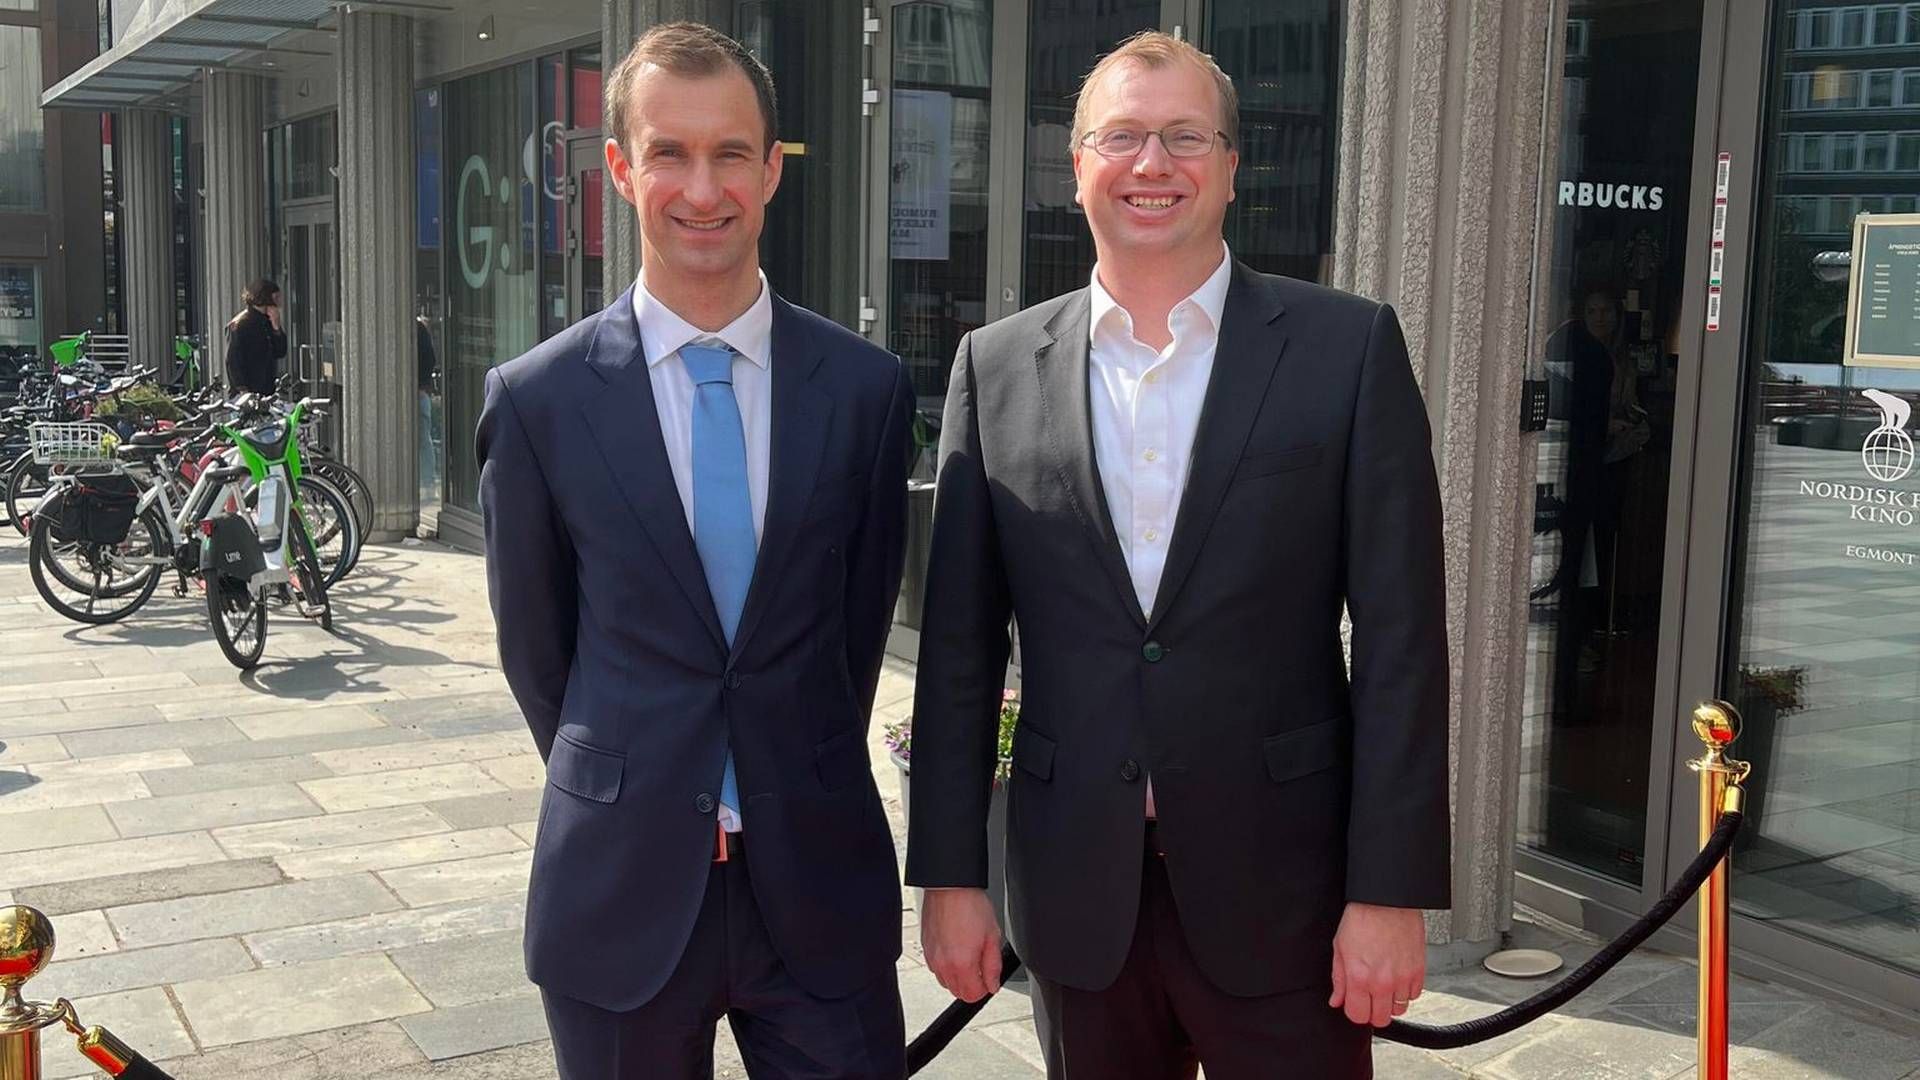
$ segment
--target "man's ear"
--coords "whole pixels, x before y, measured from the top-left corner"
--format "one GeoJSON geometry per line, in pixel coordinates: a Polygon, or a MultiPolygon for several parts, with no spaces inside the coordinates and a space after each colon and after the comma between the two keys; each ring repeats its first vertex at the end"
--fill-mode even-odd
{"type": "Polygon", "coordinates": [[[776,139],[768,150],[766,178],[763,187],[763,205],[770,202],[777,190],[783,174],[784,152],[784,144],[776,139]]]}
{"type": "Polygon", "coordinates": [[[616,190],[624,200],[630,204],[637,205],[631,172],[631,165],[623,151],[618,140],[614,138],[605,139],[604,152],[608,173],[616,190]]]}

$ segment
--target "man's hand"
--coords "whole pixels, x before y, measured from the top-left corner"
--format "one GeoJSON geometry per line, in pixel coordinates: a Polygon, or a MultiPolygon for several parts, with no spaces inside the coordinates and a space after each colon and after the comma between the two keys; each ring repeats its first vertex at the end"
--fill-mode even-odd
{"type": "Polygon", "coordinates": [[[990,900],[984,889],[972,888],[926,889],[922,914],[922,945],[927,963],[941,985],[957,998],[971,1003],[999,990],[1001,973],[1001,938],[990,900]]]}
{"type": "Polygon", "coordinates": [[[1342,1008],[1353,1023],[1382,1027],[1407,1011],[1408,1004],[1419,996],[1425,979],[1425,926],[1419,909],[1388,907],[1348,902],[1334,941],[1331,1007],[1342,1008]]]}

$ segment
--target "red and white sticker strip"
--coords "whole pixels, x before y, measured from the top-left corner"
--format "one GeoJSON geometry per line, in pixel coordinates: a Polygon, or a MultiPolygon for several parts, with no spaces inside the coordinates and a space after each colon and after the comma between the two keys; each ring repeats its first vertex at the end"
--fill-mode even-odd
{"type": "Polygon", "coordinates": [[[1717,159],[1710,259],[1710,273],[1706,313],[1706,330],[1719,331],[1721,322],[1722,286],[1725,256],[1725,244],[1730,176],[1731,153],[1720,152],[1717,159]]]}

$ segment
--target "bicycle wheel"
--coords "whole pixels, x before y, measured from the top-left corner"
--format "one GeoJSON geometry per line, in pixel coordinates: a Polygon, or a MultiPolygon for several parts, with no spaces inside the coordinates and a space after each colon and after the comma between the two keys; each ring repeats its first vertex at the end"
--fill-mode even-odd
{"type": "Polygon", "coordinates": [[[18,456],[9,466],[6,474],[5,509],[9,522],[22,537],[29,535],[24,519],[47,490],[50,467],[36,463],[29,453],[18,456]]]}
{"type": "Polygon", "coordinates": [[[346,497],[352,510],[359,536],[365,536],[371,532],[374,510],[369,485],[355,470],[334,458],[316,456],[309,461],[308,474],[316,474],[335,484],[346,497]]]}
{"type": "Polygon", "coordinates": [[[294,513],[290,518],[293,565],[293,585],[300,595],[298,609],[303,616],[316,619],[324,630],[332,631],[331,603],[327,594],[327,584],[302,514],[294,513]]]}
{"type": "Polygon", "coordinates": [[[364,532],[359,528],[348,499],[334,483],[322,477],[304,474],[299,482],[300,514],[307,523],[311,542],[318,562],[324,573],[326,586],[333,587],[357,564],[364,532]]]}
{"type": "Polygon", "coordinates": [[[266,589],[252,590],[246,581],[211,573],[205,580],[208,613],[216,641],[228,661],[241,670],[249,670],[257,665],[264,651],[267,619],[266,589]]]}
{"type": "Polygon", "coordinates": [[[82,542],[49,540],[48,546],[51,556],[44,569],[64,588],[80,594],[97,594],[102,598],[118,598],[132,594],[161,576],[162,568],[157,565],[131,561],[171,552],[168,523],[156,508],[150,508],[122,543],[96,553],[92,547],[82,542]],[[97,585],[94,580],[94,567],[103,558],[115,568],[105,581],[97,585]],[[162,544],[156,547],[152,537],[162,537],[162,544]]]}
{"type": "Polygon", "coordinates": [[[29,551],[29,572],[36,590],[54,611],[67,619],[88,624],[105,624],[121,620],[144,605],[156,589],[160,576],[157,566],[139,566],[136,574],[127,575],[127,565],[115,556],[138,553],[142,547],[147,555],[163,549],[164,537],[155,515],[148,514],[139,519],[123,545],[104,545],[83,543],[64,544],[52,539],[50,522],[41,521],[34,524],[29,551]]]}

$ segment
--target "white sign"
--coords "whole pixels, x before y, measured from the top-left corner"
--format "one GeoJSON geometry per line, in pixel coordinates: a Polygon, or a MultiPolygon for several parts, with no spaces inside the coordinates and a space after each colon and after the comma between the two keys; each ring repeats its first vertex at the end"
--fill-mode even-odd
{"type": "Polygon", "coordinates": [[[889,253],[894,260],[945,260],[949,258],[951,223],[951,186],[953,131],[953,99],[948,93],[937,91],[901,90],[892,93],[891,124],[889,253]]]}
{"type": "Polygon", "coordinates": [[[1608,208],[1637,211],[1658,211],[1664,208],[1664,187],[1622,183],[1577,181],[1560,181],[1558,187],[1558,205],[1563,206],[1608,208]]]}

